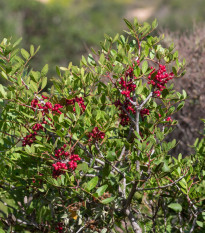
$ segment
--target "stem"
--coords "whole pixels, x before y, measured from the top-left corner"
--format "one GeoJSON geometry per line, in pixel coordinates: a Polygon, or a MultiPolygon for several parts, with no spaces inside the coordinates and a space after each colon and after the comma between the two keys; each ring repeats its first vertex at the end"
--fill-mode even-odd
{"type": "Polygon", "coordinates": [[[134,216],[130,210],[128,208],[127,210],[126,208],[125,213],[128,218],[130,222],[134,232],[137,233],[142,233],[142,230],[138,224],[134,216]]]}

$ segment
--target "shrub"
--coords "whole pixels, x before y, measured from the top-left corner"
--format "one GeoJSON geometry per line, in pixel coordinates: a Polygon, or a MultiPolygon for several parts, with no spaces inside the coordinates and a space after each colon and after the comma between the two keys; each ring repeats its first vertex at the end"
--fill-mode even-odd
{"type": "Polygon", "coordinates": [[[37,53],[32,45],[29,52],[23,49],[18,54],[17,42],[13,44],[8,39],[3,40],[0,47],[1,59],[1,76],[11,84],[6,87],[0,84],[1,107],[0,129],[1,139],[0,143],[1,157],[0,191],[1,199],[1,231],[29,232],[119,232],[121,227],[123,232],[167,232],[180,231],[199,232],[203,227],[204,168],[196,155],[193,166],[191,158],[182,159],[181,153],[176,159],[168,153],[176,144],[176,139],[166,143],[165,139],[177,123],[171,115],[183,107],[187,92],[176,92],[171,80],[184,74],[184,62],[178,61],[178,55],[173,46],[166,48],[161,47],[161,38],[151,36],[151,32],[157,27],[157,22],[140,24],[135,20],[133,25],[125,19],[129,29],[127,38],[122,35],[112,38],[106,35],[100,50],[89,55],[87,59],[83,56],[78,68],[71,63],[66,67],[56,67],[58,78],[53,80],[53,85],[47,92],[43,92],[47,82],[48,64],[40,71],[35,71],[29,67],[29,61],[37,53]],[[168,65],[174,63],[171,70],[168,65]]]}

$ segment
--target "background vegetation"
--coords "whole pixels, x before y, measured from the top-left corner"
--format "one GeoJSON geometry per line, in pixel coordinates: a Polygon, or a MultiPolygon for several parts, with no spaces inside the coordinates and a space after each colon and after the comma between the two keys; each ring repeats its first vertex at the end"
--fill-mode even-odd
{"type": "Polygon", "coordinates": [[[99,41],[103,41],[103,36],[105,32],[112,36],[114,35],[124,27],[122,20],[125,17],[129,18],[136,17],[140,18],[142,12],[144,17],[150,21],[157,16],[159,24],[173,31],[184,30],[192,28],[193,21],[204,21],[205,17],[203,10],[205,7],[205,2],[202,0],[195,1],[187,0],[175,1],[177,0],[147,0],[143,1],[125,0],[74,0],[57,0],[43,0],[39,1],[33,0],[21,0],[17,1],[9,0],[0,0],[0,39],[11,36],[15,39],[22,37],[23,39],[22,47],[28,48],[32,44],[41,46],[40,52],[33,62],[32,66],[37,67],[41,64],[50,63],[50,74],[55,75],[55,65],[66,65],[70,60],[76,65],[83,53],[86,54],[91,46],[95,47],[99,41]]]}

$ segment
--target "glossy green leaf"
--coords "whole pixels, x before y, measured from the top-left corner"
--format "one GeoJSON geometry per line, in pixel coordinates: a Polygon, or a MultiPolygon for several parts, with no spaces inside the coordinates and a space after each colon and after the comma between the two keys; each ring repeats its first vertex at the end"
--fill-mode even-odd
{"type": "Polygon", "coordinates": [[[41,88],[42,90],[46,87],[47,83],[47,77],[43,77],[42,79],[41,88]]]}
{"type": "Polygon", "coordinates": [[[101,203],[106,204],[110,203],[111,202],[115,199],[115,197],[111,197],[106,199],[105,199],[101,201],[101,203]]]}
{"type": "Polygon", "coordinates": [[[90,191],[94,188],[95,188],[98,183],[98,179],[99,179],[97,176],[93,178],[88,182],[86,187],[88,191],[90,191]]]}
{"type": "Polygon", "coordinates": [[[146,61],[144,61],[142,65],[142,73],[145,74],[148,68],[148,62],[146,61]]]}
{"type": "Polygon", "coordinates": [[[44,76],[48,73],[48,64],[46,64],[41,71],[41,75],[44,76]]]}
{"type": "Polygon", "coordinates": [[[23,57],[27,60],[29,59],[30,55],[25,49],[21,49],[21,53],[23,57]]]}
{"type": "Polygon", "coordinates": [[[108,186],[109,185],[104,185],[100,187],[96,190],[96,192],[98,195],[98,197],[102,196],[106,190],[108,186]]]}
{"type": "Polygon", "coordinates": [[[172,203],[168,205],[169,208],[177,212],[181,212],[182,210],[182,206],[178,203],[172,203]]]}

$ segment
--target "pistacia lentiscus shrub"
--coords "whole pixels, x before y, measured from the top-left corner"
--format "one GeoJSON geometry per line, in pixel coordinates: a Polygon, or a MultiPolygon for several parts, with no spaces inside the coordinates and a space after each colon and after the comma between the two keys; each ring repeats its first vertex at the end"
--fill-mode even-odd
{"type": "Polygon", "coordinates": [[[203,204],[204,184],[203,177],[205,172],[201,152],[193,158],[182,159],[182,154],[173,159],[168,152],[177,144],[176,140],[166,142],[165,139],[173,129],[176,122],[172,115],[183,107],[187,92],[178,93],[173,88],[172,79],[184,75],[184,64],[178,60],[178,53],[173,50],[173,46],[164,49],[160,44],[161,38],[150,36],[157,26],[157,22],[140,24],[135,20],[133,25],[125,19],[128,29],[128,38],[122,35],[112,38],[106,35],[100,50],[89,55],[87,59],[83,56],[78,68],[70,63],[67,67],[56,67],[58,78],[54,79],[52,88],[46,90],[48,65],[45,65],[41,71],[34,71],[28,63],[37,52],[32,45],[29,51],[17,49],[18,42],[13,43],[6,39],[1,42],[0,51],[1,77],[9,81],[7,86],[0,85],[1,114],[0,119],[0,161],[1,165],[0,182],[0,232],[9,232],[116,232],[202,232],[204,220],[203,204]]]}

